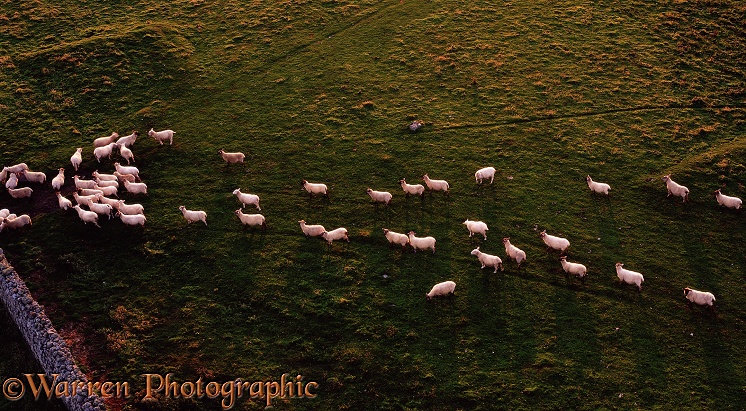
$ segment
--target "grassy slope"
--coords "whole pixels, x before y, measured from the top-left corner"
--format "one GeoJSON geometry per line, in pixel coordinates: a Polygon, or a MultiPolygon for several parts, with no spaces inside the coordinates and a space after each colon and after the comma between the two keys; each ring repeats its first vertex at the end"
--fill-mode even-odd
{"type": "MultiPolygon", "coordinates": [[[[743,215],[718,209],[709,193],[722,183],[726,193],[744,197],[743,7],[737,3],[605,3],[581,6],[562,2],[481,3],[466,6],[444,2],[319,2],[257,3],[184,1],[165,4],[57,5],[2,5],[4,44],[12,53],[1,59],[2,163],[26,160],[34,169],[53,170],[67,162],[75,147],[86,147],[85,173],[94,170],[89,141],[112,130],[177,129],[176,145],[163,148],[144,137],[135,147],[137,162],[152,194],[144,200],[149,223],[143,232],[109,222],[101,230],[82,226],[74,215],[13,202],[3,193],[2,205],[36,214],[32,229],[2,235],[2,246],[51,310],[54,323],[85,328],[88,368],[94,377],[142,382],[139,373],[175,371],[182,379],[277,379],[282,372],[299,373],[322,384],[318,398],[281,404],[278,409],[471,409],[679,407],[683,398],[695,408],[737,403],[743,395],[743,296],[738,285],[743,268],[743,215]],[[586,287],[566,285],[554,257],[546,254],[536,232],[544,228],[572,239],[571,259],[587,264],[592,275],[586,287]],[[476,246],[501,256],[503,235],[527,251],[530,263],[520,273],[509,263],[505,274],[482,273],[469,251],[476,246]],[[231,213],[237,206],[229,192],[237,186],[260,195],[270,228],[266,234],[241,230],[231,213]],[[439,239],[436,255],[403,253],[387,248],[381,227],[432,235],[439,239]],[[402,176],[413,182],[423,173],[452,182],[451,198],[402,199],[396,182],[402,176]],[[296,220],[348,227],[353,243],[328,251],[321,242],[302,238],[296,220]],[[717,318],[683,309],[681,286],[713,290],[722,306],[717,318]],[[618,260],[647,275],[643,293],[616,286],[613,265],[618,260]],[[665,198],[660,175],[670,172],[692,190],[692,205],[665,198]],[[458,298],[426,304],[422,296],[435,281],[456,280],[458,298]],[[308,200],[300,191],[300,178],[329,183],[332,200],[308,200]],[[373,208],[364,192],[366,186],[394,191],[396,201],[390,209],[373,208]],[[612,199],[590,197],[582,179],[587,173],[614,186],[612,199]],[[466,238],[463,218],[482,219],[492,227],[487,241],[466,238]],[[208,210],[210,225],[185,227],[177,206],[208,210]],[[214,152],[220,148],[247,152],[248,166],[226,168],[214,152]],[[493,186],[476,187],[472,172],[487,163],[500,170],[493,186]],[[411,135],[404,128],[413,118],[426,121],[424,132],[411,135]],[[86,27],[74,24],[79,16],[90,22],[86,27]]],[[[210,410],[218,404],[207,400],[196,405],[210,410]]],[[[257,409],[260,405],[242,401],[239,408],[257,409]]]]}

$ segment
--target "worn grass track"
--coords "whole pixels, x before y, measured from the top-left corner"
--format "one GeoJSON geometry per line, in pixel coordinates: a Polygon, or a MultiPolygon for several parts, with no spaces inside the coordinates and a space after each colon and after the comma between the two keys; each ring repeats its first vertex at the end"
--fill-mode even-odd
{"type": "MultiPolygon", "coordinates": [[[[135,3],[2,3],[0,16],[0,159],[5,166],[21,161],[49,173],[66,164],[75,147],[85,147],[83,173],[113,168],[91,158],[91,139],[114,132],[143,132],[133,151],[151,194],[142,199],[148,220],[144,230],[126,228],[114,221],[90,228],[46,199],[24,204],[0,193],[0,206],[32,214],[34,225],[20,232],[0,232],[0,244],[65,334],[85,335],[84,367],[94,379],[130,380],[142,389],[142,372],[174,372],[182,380],[276,379],[285,371],[320,383],[318,398],[277,402],[277,409],[494,409],[737,408],[744,396],[744,214],[718,208],[710,193],[720,186],[726,194],[745,197],[744,6],[737,2],[522,2],[370,1],[218,2],[145,0],[135,3]],[[556,255],[547,254],[537,233],[544,229],[571,239],[570,259],[588,266],[588,284],[566,283],[556,255]],[[231,191],[237,187],[261,196],[268,231],[243,230],[232,212],[239,206],[231,191]],[[506,261],[505,273],[482,272],[470,249],[505,256],[500,239],[508,236],[529,255],[525,269],[506,261]],[[387,247],[381,228],[437,237],[436,254],[404,252],[387,247]],[[452,195],[405,199],[397,183],[401,177],[414,184],[424,172],[452,183],[452,195]],[[349,229],[350,245],[303,239],[297,220],[349,229]],[[716,317],[698,309],[687,311],[681,291],[684,285],[714,292],[721,309],[716,317]],[[646,274],[642,293],[616,285],[614,262],[646,274]],[[458,282],[456,298],[426,304],[423,295],[434,283],[448,279],[458,282]],[[667,197],[660,176],[669,173],[693,192],[689,205],[667,197]],[[302,178],[328,183],[332,197],[308,199],[299,186],[302,178]],[[468,238],[463,219],[482,219],[491,227],[486,241],[468,238]],[[586,173],[613,186],[611,198],[592,197],[585,184],[586,173]],[[186,225],[177,207],[207,210],[209,226],[186,225]],[[174,146],[160,146],[144,135],[149,128],[177,130],[174,146]],[[364,192],[369,187],[394,193],[392,207],[375,207],[364,192]],[[247,153],[247,165],[227,167],[216,153],[219,148],[247,153]],[[472,173],[487,164],[498,169],[494,184],[477,186],[472,173]],[[426,124],[420,133],[407,133],[406,125],[418,118],[426,124]]],[[[114,406],[125,409],[219,409],[218,401],[162,400],[155,405],[132,400],[114,406]]],[[[2,376],[20,373],[17,362],[1,362],[2,376]]],[[[235,409],[261,409],[262,402],[243,399],[235,409]]],[[[37,192],[40,198],[53,198],[48,187],[37,192]]]]}

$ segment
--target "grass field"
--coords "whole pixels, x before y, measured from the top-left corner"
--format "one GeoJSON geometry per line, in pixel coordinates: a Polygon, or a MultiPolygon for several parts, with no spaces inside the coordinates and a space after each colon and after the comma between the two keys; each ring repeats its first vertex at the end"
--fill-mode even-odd
{"type": "MultiPolygon", "coordinates": [[[[32,214],[33,226],[0,234],[0,246],[40,301],[91,379],[131,382],[137,389],[130,401],[112,401],[111,409],[220,409],[219,400],[164,399],[143,403],[143,373],[174,373],[180,381],[278,380],[283,372],[319,383],[316,398],[275,401],[279,410],[740,409],[746,397],[746,298],[743,291],[745,214],[718,207],[711,191],[746,198],[746,5],[738,1],[514,2],[380,1],[199,1],[82,2],[41,0],[0,3],[0,162],[6,166],[23,161],[52,177],[62,165],[73,175],[69,159],[77,147],[84,147],[82,174],[113,171],[113,160],[98,164],[92,155],[92,139],[112,133],[142,133],[132,150],[150,195],[123,199],[144,204],[148,221],[143,230],[104,220],[101,229],[84,225],[73,211],[58,210],[52,188],[35,188],[33,201],[20,201],[0,192],[0,207],[32,214]],[[569,259],[588,266],[588,282],[567,284],[556,254],[547,253],[538,233],[543,229],[571,240],[569,259]],[[239,204],[231,192],[236,188],[260,195],[268,230],[243,229],[233,213],[239,204]],[[436,254],[390,249],[381,228],[436,237],[436,254]],[[397,180],[417,183],[423,173],[451,182],[451,194],[405,199],[397,180]],[[350,245],[303,238],[297,220],[349,229],[350,245]],[[719,313],[688,309],[681,291],[686,286],[716,294],[719,313]],[[642,291],[617,284],[614,262],[646,275],[642,291]],[[506,271],[482,270],[470,251],[476,247],[504,258],[506,271]],[[668,197],[661,176],[668,173],[691,190],[691,203],[668,197]],[[425,302],[424,293],[444,279],[457,282],[456,297],[425,302]],[[504,257],[503,236],[528,253],[528,263],[519,270],[504,257]],[[328,183],[331,198],[307,198],[300,180],[328,183]],[[464,219],[484,220],[490,228],[487,240],[468,237],[464,219]],[[207,210],[209,223],[187,225],[177,207],[207,210]],[[391,207],[374,206],[364,191],[368,187],[394,193],[391,207]],[[176,130],[173,146],[161,146],[145,134],[151,128],[176,130]],[[612,185],[611,198],[590,195],[585,175],[612,185]],[[475,185],[473,172],[490,164],[498,170],[494,184],[475,185]],[[216,151],[246,152],[246,164],[227,167],[216,151]],[[426,124],[417,134],[406,129],[413,119],[426,124]]],[[[28,372],[12,359],[0,363],[3,378],[28,372]]],[[[264,401],[243,398],[233,409],[263,409],[264,401]]],[[[16,406],[0,399],[0,410],[16,406]]],[[[17,336],[7,342],[20,348],[17,336]]]]}

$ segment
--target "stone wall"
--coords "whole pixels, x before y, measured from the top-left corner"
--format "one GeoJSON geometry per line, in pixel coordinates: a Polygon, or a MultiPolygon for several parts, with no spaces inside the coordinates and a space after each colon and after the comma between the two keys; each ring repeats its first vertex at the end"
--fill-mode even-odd
{"type": "MultiPolygon", "coordinates": [[[[9,264],[1,248],[0,251],[0,298],[28,344],[34,356],[41,365],[47,375],[59,374],[58,381],[75,381],[86,382],[87,378],[76,365],[73,357],[66,343],[58,334],[43,309],[32,297],[30,292],[23,281],[9,264]]],[[[70,411],[105,411],[105,406],[101,398],[94,393],[87,395],[87,389],[83,388],[82,393],[69,397],[62,397],[62,401],[70,411]]]]}

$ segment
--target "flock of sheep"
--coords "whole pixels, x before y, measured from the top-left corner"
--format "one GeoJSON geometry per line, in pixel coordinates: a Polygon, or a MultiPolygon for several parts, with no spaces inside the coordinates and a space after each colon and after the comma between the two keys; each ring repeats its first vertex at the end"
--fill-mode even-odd
{"type": "MultiPolygon", "coordinates": [[[[142,204],[128,204],[117,197],[120,187],[132,195],[147,195],[147,185],[141,181],[138,168],[128,164],[135,158],[131,149],[139,136],[139,132],[122,137],[115,132],[109,136],[95,139],[93,154],[99,164],[104,157],[110,159],[116,149],[127,163],[127,167],[115,161],[113,174],[105,174],[94,171],[90,180],[74,175],[73,180],[76,190],[73,195],[76,205],[60,193],[65,181],[65,167],[50,182],[57,195],[59,207],[65,210],[73,208],[85,224],[90,223],[100,228],[99,217],[118,217],[125,225],[142,226],[147,222],[142,204]]],[[[31,171],[24,162],[1,169],[0,183],[4,184],[11,197],[18,199],[31,197],[33,191],[32,187],[18,187],[19,183],[44,184],[47,176],[42,172],[31,171]]],[[[561,265],[567,277],[574,276],[585,282],[587,270],[583,264],[566,261],[570,243],[568,239],[548,234],[545,229],[539,234],[549,250],[559,251],[561,265]]],[[[399,233],[383,228],[383,234],[391,245],[409,246],[414,251],[430,250],[435,253],[436,238],[430,236],[417,237],[415,232],[399,233]]],[[[266,228],[265,217],[261,214],[245,214],[242,209],[248,204],[261,211],[259,196],[243,192],[238,188],[232,192],[243,206],[234,211],[242,225],[266,228]]],[[[300,219],[300,229],[306,237],[322,237],[331,246],[335,240],[349,240],[347,228],[341,227],[328,231],[321,225],[311,225],[300,219]]],[[[0,209],[0,233],[5,229],[17,229],[32,223],[28,214],[18,216],[5,209],[0,209]]],[[[640,292],[645,278],[641,273],[625,269],[622,263],[616,263],[616,272],[620,282],[636,286],[640,292]]],[[[715,296],[711,293],[694,290],[688,287],[683,290],[689,304],[705,305],[714,310],[715,296]]],[[[478,247],[470,252],[478,258],[482,268],[491,267],[495,272],[504,270],[502,259],[498,256],[484,253],[478,247]]],[[[688,201],[689,189],[673,181],[670,174],[662,177],[670,196],[681,197],[683,202],[688,201]]],[[[456,283],[451,280],[435,284],[427,295],[427,299],[454,294],[456,283]]],[[[520,266],[526,259],[526,252],[510,243],[510,238],[503,238],[506,255],[520,266]]],[[[201,222],[207,225],[207,213],[202,210],[189,210],[183,205],[178,208],[188,223],[201,222]]],[[[448,195],[450,186],[446,180],[433,180],[426,173],[422,178],[429,192],[441,191],[448,195]]],[[[719,205],[738,210],[743,205],[740,198],[723,195],[719,189],[713,193],[719,205]]],[[[486,241],[488,228],[485,222],[468,220],[463,222],[469,232],[469,237],[480,233],[486,241]]],[[[311,197],[318,195],[329,196],[327,186],[322,183],[313,183],[303,180],[303,187],[311,197]]],[[[391,193],[367,188],[367,192],[375,204],[389,205],[393,197],[391,193]]],[[[424,197],[426,189],[422,184],[409,184],[402,178],[400,184],[406,196],[413,195],[424,197]]],[[[174,130],[156,131],[152,129],[147,133],[162,145],[167,141],[173,145],[174,130]]],[[[591,192],[608,196],[611,188],[608,184],[593,181],[588,175],[586,181],[591,192]]],[[[496,171],[494,167],[486,167],[475,172],[476,184],[488,180],[493,183],[496,171]]],[[[238,152],[226,152],[221,149],[217,152],[228,164],[244,162],[245,154],[238,152]]],[[[76,173],[82,162],[82,148],[77,148],[70,161],[76,173]]]]}

